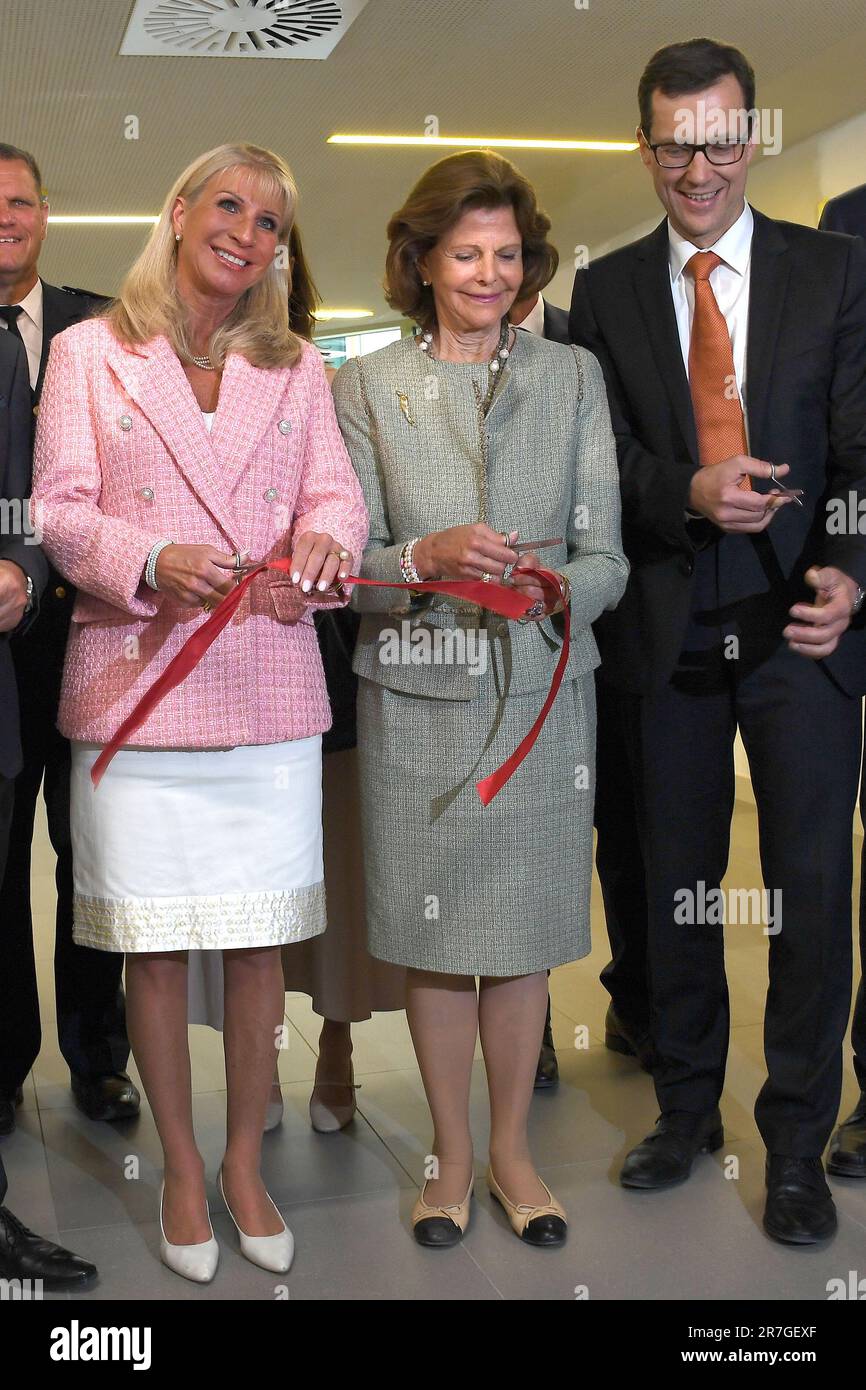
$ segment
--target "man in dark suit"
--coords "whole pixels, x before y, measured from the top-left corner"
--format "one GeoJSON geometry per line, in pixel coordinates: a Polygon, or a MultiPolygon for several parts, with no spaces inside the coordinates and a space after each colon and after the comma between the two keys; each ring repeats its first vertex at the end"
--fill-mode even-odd
{"type": "MultiPolygon", "coordinates": [[[[55,730],[61,675],[75,590],[52,568],[33,641],[11,643],[20,698],[24,766],[18,776],[6,871],[0,890],[0,918],[4,928],[0,944],[0,1134],[11,1132],[23,1081],[39,1053],[41,1037],[33,942],[30,888],[31,850],[36,803],[43,782],[50,838],[56,854],[57,912],[55,946],[55,982],[58,1036],[62,1053],[70,1068],[73,1093],[78,1105],[93,1119],[121,1119],[139,1112],[139,1094],[125,1072],[129,1054],[121,982],[123,956],[78,947],[72,939],[72,861],[69,821],[69,743],[55,730]]],[[[40,281],[36,268],[47,225],[48,206],[43,197],[40,172],[30,153],[0,143],[0,332],[21,341],[26,351],[35,416],[52,337],[93,311],[95,304],[80,292],[59,289],[40,281]]]]}
{"type": "MultiPolygon", "coordinates": [[[[861,1091],[860,1099],[851,1115],[840,1125],[831,1143],[828,1168],[831,1173],[845,1176],[866,1178],[866,843],[861,858],[861,879],[859,913],[861,980],[856,1000],[851,1030],[855,1072],[861,1091]]],[[[822,230],[866,238],[866,183],[828,201],[823,210],[819,225],[822,230]]],[[[864,756],[860,788],[860,808],[861,820],[866,828],[866,754],[864,756]]]]}
{"type": "MultiPolygon", "coordinates": [[[[23,633],[35,618],[48,575],[48,565],[38,545],[25,507],[30,485],[30,399],[26,356],[19,343],[5,336],[0,337],[0,504],[3,513],[0,528],[0,877],[5,864],[15,793],[15,779],[22,762],[19,734],[17,688],[9,644],[9,632],[23,633]]],[[[95,1267],[28,1230],[4,1205],[7,1189],[6,1169],[0,1156],[0,1279],[41,1279],[45,1287],[62,1289],[84,1286],[96,1276],[95,1267]]],[[[0,950],[2,950],[4,922],[0,918],[0,950]]]]}
{"type": "Polygon", "coordinates": [[[806,1245],[834,1234],[837,1216],[820,1159],[839,1111],[842,1042],[851,1001],[851,828],[860,763],[860,696],[866,682],[865,633],[849,629],[866,587],[866,539],[857,530],[858,503],[866,500],[866,254],[861,243],[766,218],[745,203],[745,184],[756,132],[744,114],[754,109],[754,73],[739,51],[704,39],[669,46],[652,57],[639,86],[641,156],[668,216],[652,234],[595,262],[575,277],[571,335],[597,354],[605,371],[621,470],[624,545],[633,569],[622,604],[599,624],[603,667],[636,781],[647,896],[646,942],[660,1119],[654,1132],[627,1156],[620,1179],[627,1186],[652,1191],[687,1179],[696,1156],[724,1144],[719,1108],[730,1032],[722,926],[768,933],[770,979],[764,1037],[768,1076],[756,1103],[756,1120],[767,1149],[765,1231],[779,1241],[806,1245]],[[722,895],[734,799],[733,742],[739,727],[748,753],[758,812],[764,888],[722,895]]]}

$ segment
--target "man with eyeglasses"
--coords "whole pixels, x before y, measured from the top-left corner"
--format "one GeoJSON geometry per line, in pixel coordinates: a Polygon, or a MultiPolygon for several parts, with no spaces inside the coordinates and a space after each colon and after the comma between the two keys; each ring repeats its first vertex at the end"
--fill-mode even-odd
{"type": "MultiPolygon", "coordinates": [[[[834,1234],[837,1220],[821,1157],[837,1116],[851,984],[852,823],[860,760],[860,696],[866,682],[866,637],[850,625],[866,587],[866,536],[828,526],[829,504],[866,496],[866,246],[765,217],[745,202],[746,177],[755,152],[754,73],[740,51],[701,38],[662,49],[652,57],[639,83],[640,155],[667,215],[654,233],[589,265],[575,277],[571,337],[596,352],[605,370],[621,471],[624,545],[632,567],[625,598],[599,625],[605,699],[629,760],[644,868],[645,904],[621,905],[608,984],[618,1012],[633,1005],[616,994],[620,981],[646,985],[661,1116],[653,1132],[627,1156],[620,1179],[629,1188],[654,1191],[688,1179],[696,1156],[725,1144],[720,1109],[731,1023],[723,948],[725,904],[737,902],[739,923],[727,929],[733,946],[769,937],[769,983],[763,1031],[768,1072],[754,1111],[767,1152],[764,1230],[782,1243],[811,1244],[834,1234]],[[734,737],[739,728],[746,748],[757,803],[761,868],[767,894],[722,895],[735,794],[734,737]]],[[[608,795],[599,761],[598,797],[608,795]]]]}

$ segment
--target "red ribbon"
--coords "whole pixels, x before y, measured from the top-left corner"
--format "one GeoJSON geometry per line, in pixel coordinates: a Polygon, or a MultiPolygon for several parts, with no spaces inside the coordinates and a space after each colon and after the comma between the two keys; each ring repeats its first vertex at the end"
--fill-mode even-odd
{"type": "MultiPolygon", "coordinates": [[[[222,601],[207,621],[200,625],[141,698],[96,759],[90,773],[94,788],[98,785],[114,755],[142,725],[163,699],[187,678],[234,615],[246,591],[257,576],[268,570],[291,573],[291,557],[283,557],[266,563],[251,571],[222,601]]],[[[457,597],[511,619],[522,618],[532,603],[517,590],[493,582],[452,580],[423,581],[411,584],[371,580],[350,575],[346,577],[346,583],[437,593],[457,597]]],[[[560,687],[569,650],[570,634],[570,614],[567,606],[564,610],[564,640],[549,692],[534,724],[517,748],[495,772],[476,784],[482,803],[488,805],[517,769],[534,745],[560,687]]],[[[562,598],[564,588],[561,576],[552,571],[540,568],[523,572],[532,573],[554,603],[562,598]]]]}

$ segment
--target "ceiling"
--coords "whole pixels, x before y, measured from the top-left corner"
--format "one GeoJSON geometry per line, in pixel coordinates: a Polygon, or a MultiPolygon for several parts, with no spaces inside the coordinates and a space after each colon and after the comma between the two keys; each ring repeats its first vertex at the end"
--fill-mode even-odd
{"type": "MultiPolygon", "coordinates": [[[[0,0],[0,139],[31,149],[38,158],[54,213],[156,213],[175,175],[196,155],[226,140],[243,140],[275,148],[292,166],[301,192],[300,226],[326,304],[371,308],[380,322],[394,321],[381,292],[385,224],[423,168],[443,151],[327,146],[326,136],[337,131],[423,134],[426,117],[437,115],[441,133],[630,139],[636,123],[636,84],[643,65],[656,46],[703,31],[705,10],[686,0],[589,0],[585,9],[568,0],[368,0],[328,59],[118,56],[134,0],[0,0]],[[125,117],[138,117],[139,139],[125,139],[125,117]]],[[[783,107],[785,144],[790,145],[864,109],[866,14],[862,0],[790,0],[757,6],[753,0],[728,0],[711,35],[745,50],[758,74],[758,106],[783,107]]],[[[532,152],[514,158],[535,185],[553,224],[553,238],[569,265],[574,245],[595,245],[654,214],[655,202],[648,180],[638,176],[635,154],[532,152]]],[[[147,235],[146,227],[51,227],[40,265],[46,279],[113,293],[147,235]]]]}

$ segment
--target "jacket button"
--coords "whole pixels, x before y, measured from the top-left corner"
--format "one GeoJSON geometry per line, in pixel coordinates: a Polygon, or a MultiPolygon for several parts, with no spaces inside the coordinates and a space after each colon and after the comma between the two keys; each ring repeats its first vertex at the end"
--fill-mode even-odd
{"type": "Polygon", "coordinates": [[[128,431],[132,429],[132,418],[128,415],[124,414],[119,417],[118,423],[121,429],[125,431],[128,431]]]}
{"type": "Polygon", "coordinates": [[[271,502],[278,500],[279,496],[278,489],[269,486],[263,494],[264,501],[271,502]]]}
{"type": "Polygon", "coordinates": [[[141,489],[141,495],[144,500],[149,501],[154,500],[154,490],[148,486],[141,489]]]}
{"type": "Polygon", "coordinates": [[[503,621],[497,625],[497,635],[502,638],[507,638],[509,634],[508,623],[503,621]]]}
{"type": "Polygon", "coordinates": [[[65,598],[67,592],[64,586],[57,586],[54,591],[56,598],[61,599],[65,598]]]}
{"type": "Polygon", "coordinates": [[[292,428],[290,420],[284,419],[279,421],[278,425],[278,429],[281,434],[288,435],[292,428]]]}
{"type": "Polygon", "coordinates": [[[690,558],[684,558],[680,560],[679,568],[682,574],[686,576],[691,576],[694,571],[694,561],[690,558]]]}

